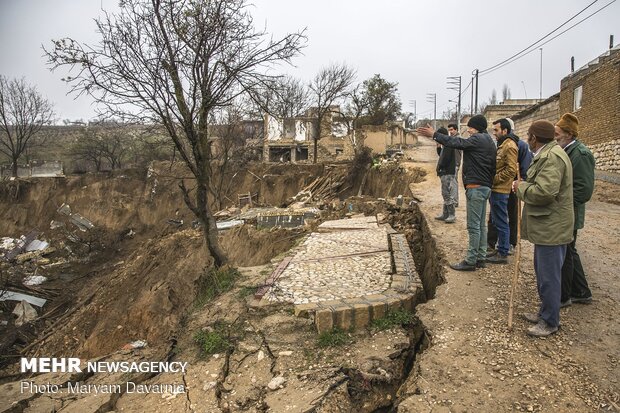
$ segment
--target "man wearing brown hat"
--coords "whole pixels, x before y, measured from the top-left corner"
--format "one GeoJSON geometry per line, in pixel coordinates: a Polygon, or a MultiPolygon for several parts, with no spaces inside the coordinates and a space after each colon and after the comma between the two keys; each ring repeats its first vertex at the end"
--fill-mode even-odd
{"type": "Polygon", "coordinates": [[[562,284],[561,305],[566,306],[572,303],[589,303],[593,300],[575,244],[578,230],[584,227],[585,211],[585,205],[591,198],[594,188],[594,170],[595,160],[589,149],[577,139],[579,122],[577,117],[571,113],[565,113],[555,126],[555,139],[559,146],[563,148],[571,161],[573,174],[573,193],[574,221],[573,240],[567,245],[566,257],[562,269],[562,284]]]}
{"type": "Polygon", "coordinates": [[[418,128],[417,133],[422,136],[431,137],[437,142],[449,148],[463,150],[463,183],[466,189],[466,204],[467,226],[469,243],[465,260],[449,266],[454,269],[461,271],[473,271],[477,268],[485,265],[487,232],[486,219],[486,206],[490,196],[496,165],[496,154],[497,150],[495,144],[487,131],[487,119],[481,115],[474,115],[467,124],[470,137],[466,139],[458,137],[445,135],[434,131],[430,126],[418,128]]]}
{"type": "Polygon", "coordinates": [[[534,265],[537,281],[538,292],[541,303],[538,313],[527,313],[523,315],[526,320],[536,324],[528,330],[528,334],[537,337],[545,337],[558,331],[560,303],[562,267],[566,253],[567,244],[571,243],[574,221],[573,211],[572,166],[567,155],[554,139],[555,128],[553,124],[547,121],[542,120],[533,122],[528,131],[528,143],[534,155],[526,180],[513,184],[517,197],[524,202],[522,225],[522,238],[534,243],[534,265]]]}

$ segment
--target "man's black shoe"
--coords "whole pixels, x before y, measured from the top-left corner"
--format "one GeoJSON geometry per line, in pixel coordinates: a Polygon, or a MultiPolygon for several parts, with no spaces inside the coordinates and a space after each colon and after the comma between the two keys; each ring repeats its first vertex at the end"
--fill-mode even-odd
{"type": "Polygon", "coordinates": [[[503,255],[502,255],[498,253],[498,254],[491,256],[487,256],[486,260],[488,263],[499,264],[507,264],[508,260],[507,256],[503,255]]]}
{"type": "Polygon", "coordinates": [[[486,268],[486,260],[478,260],[476,263],[476,268],[486,268]]]}
{"type": "Polygon", "coordinates": [[[460,271],[475,271],[477,265],[473,264],[469,264],[464,260],[456,264],[451,264],[450,267],[455,270],[460,271]]]}
{"type": "Polygon", "coordinates": [[[592,301],[592,295],[585,297],[571,297],[570,299],[572,303],[586,304],[590,304],[592,301]]]}

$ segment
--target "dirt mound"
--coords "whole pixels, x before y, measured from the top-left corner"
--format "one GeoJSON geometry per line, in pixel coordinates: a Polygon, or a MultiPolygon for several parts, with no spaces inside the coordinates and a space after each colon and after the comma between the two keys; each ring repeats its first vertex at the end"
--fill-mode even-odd
{"type": "Polygon", "coordinates": [[[596,180],[595,185],[595,189],[592,198],[597,201],[620,205],[620,185],[600,180],[596,180]]]}
{"type": "Polygon", "coordinates": [[[248,225],[243,225],[227,231],[221,235],[220,239],[222,247],[233,265],[243,267],[254,266],[266,264],[274,257],[289,250],[304,233],[302,229],[294,229],[290,230],[278,228],[260,230],[248,225]]]}
{"type": "Polygon", "coordinates": [[[152,347],[166,344],[176,330],[181,319],[191,305],[194,295],[196,282],[209,263],[200,231],[188,230],[164,236],[160,239],[150,240],[128,257],[126,261],[113,264],[114,269],[99,278],[91,285],[84,288],[76,299],[75,313],[67,313],[60,321],[50,337],[39,345],[46,355],[70,356],[87,358],[112,352],[119,349],[126,343],[136,340],[146,340],[152,347]]]}

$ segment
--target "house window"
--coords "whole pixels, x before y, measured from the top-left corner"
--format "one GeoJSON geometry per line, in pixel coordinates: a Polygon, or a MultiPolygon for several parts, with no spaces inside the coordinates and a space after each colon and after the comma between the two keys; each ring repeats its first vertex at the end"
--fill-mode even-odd
{"type": "Polygon", "coordinates": [[[573,111],[577,111],[581,108],[582,96],[582,86],[578,86],[578,87],[574,89],[574,100],[573,98],[574,103],[573,107],[573,111]]]}

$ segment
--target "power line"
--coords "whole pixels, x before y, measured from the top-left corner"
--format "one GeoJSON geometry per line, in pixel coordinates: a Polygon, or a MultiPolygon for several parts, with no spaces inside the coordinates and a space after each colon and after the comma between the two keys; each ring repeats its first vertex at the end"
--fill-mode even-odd
{"type": "MultiPolygon", "coordinates": [[[[545,45],[560,36],[583,22],[592,17],[612,4],[618,0],[612,0],[612,1],[589,15],[585,17],[581,20],[572,25],[548,40],[537,46],[541,47],[545,45]]],[[[497,70],[502,68],[507,65],[516,61],[525,56],[538,49],[532,49],[527,52],[491,70],[487,69],[486,72],[480,75],[481,76],[489,74],[497,70]]]]}
{"type": "Polygon", "coordinates": [[[538,40],[512,56],[497,64],[486,69],[480,70],[479,73],[483,74],[486,72],[490,71],[499,66],[505,63],[518,56],[522,53],[534,47],[539,43],[554,33],[568,23],[574,19],[586,10],[599,1],[600,0],[595,0],[583,9],[556,28],[538,40]]]}

